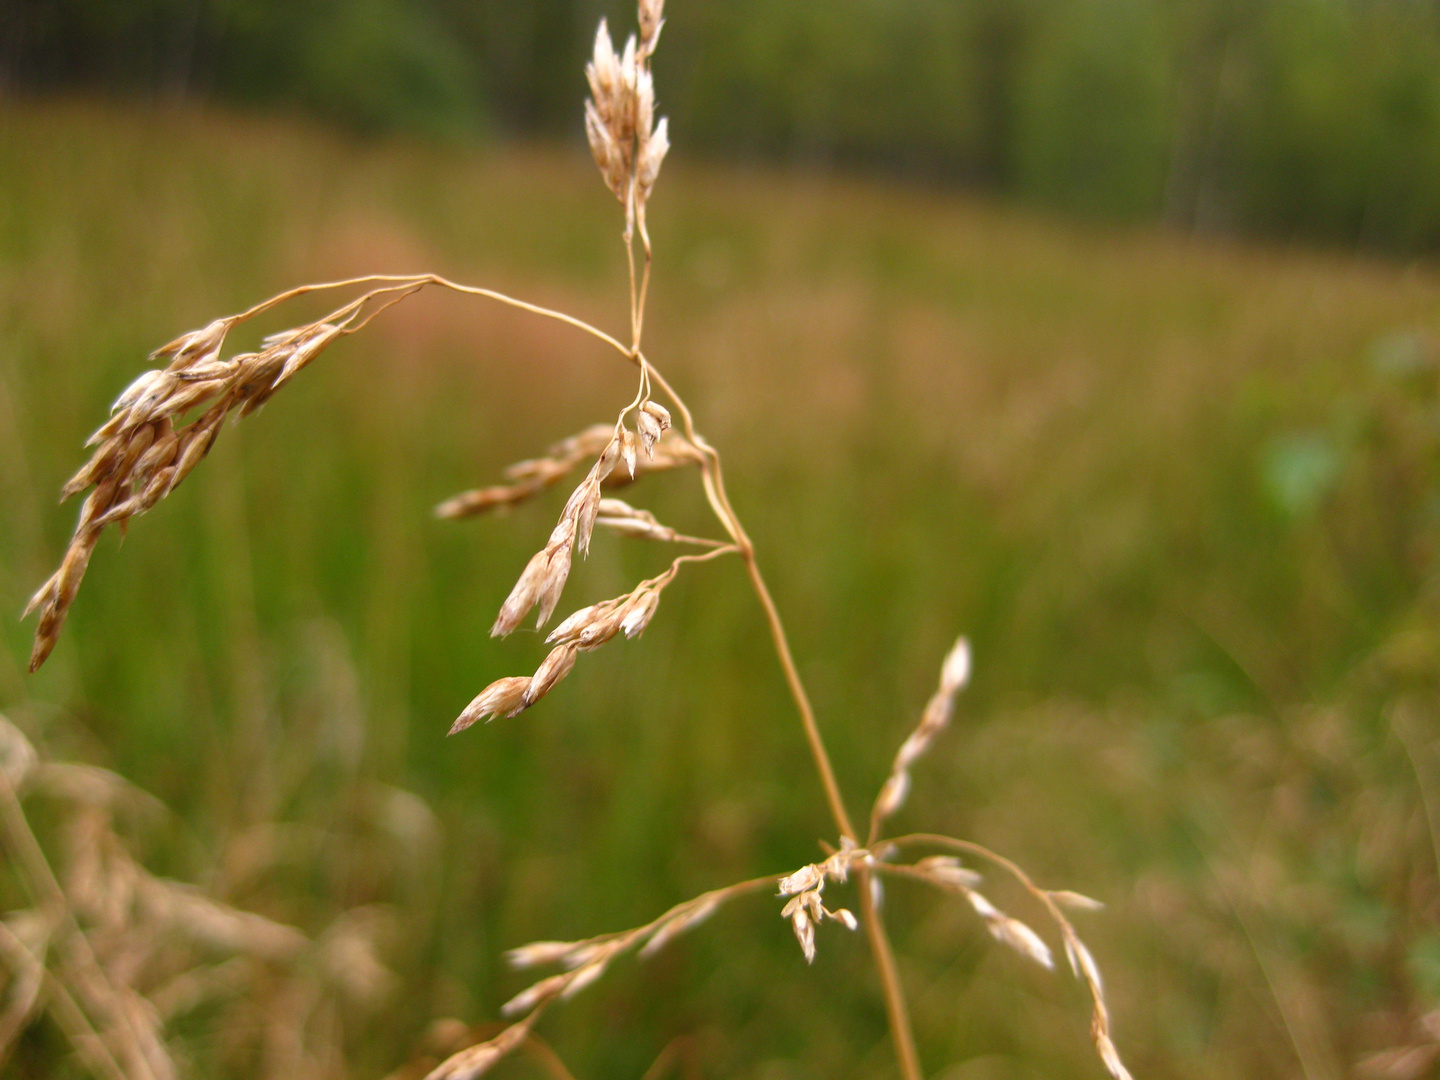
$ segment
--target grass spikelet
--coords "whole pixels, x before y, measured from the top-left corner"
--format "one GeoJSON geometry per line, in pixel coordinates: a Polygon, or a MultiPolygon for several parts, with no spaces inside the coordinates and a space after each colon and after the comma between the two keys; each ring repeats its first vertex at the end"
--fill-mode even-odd
{"type": "Polygon", "coordinates": [[[910,766],[927,752],[937,736],[949,725],[955,697],[968,681],[971,667],[970,648],[967,638],[961,637],[952,648],[942,664],[940,685],[927,703],[917,727],[905,741],[895,756],[890,775],[884,783],[872,809],[870,827],[870,843],[874,844],[882,824],[903,805],[911,787],[910,766]]]}

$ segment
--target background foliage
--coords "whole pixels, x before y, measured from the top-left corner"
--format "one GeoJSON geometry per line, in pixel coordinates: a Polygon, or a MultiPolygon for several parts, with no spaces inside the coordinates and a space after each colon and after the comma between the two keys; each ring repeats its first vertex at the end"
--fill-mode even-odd
{"type": "MultiPolygon", "coordinates": [[[[1203,230],[1242,231],[1404,251],[1435,250],[1440,235],[1440,6],[1424,0],[1036,0],[737,0],[674,5],[656,70],[676,132],[691,153],[857,164],[964,183],[1093,216],[1165,220],[1203,230]]],[[[216,95],[230,101],[297,106],[363,129],[396,128],[471,137],[489,131],[579,134],[574,108],[581,63],[603,4],[588,0],[16,0],[0,16],[0,70],[11,87],[106,86],[151,93],[216,95]]]]}

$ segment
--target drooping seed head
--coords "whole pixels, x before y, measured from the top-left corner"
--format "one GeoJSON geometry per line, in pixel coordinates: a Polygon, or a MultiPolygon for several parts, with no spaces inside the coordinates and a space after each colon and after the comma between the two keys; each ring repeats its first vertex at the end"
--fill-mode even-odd
{"type": "Polygon", "coordinates": [[[579,497],[574,511],[575,521],[576,541],[583,555],[588,555],[589,546],[601,501],[601,483],[596,470],[592,470],[575,494],[579,497]]]}
{"type": "Polygon", "coordinates": [[[648,412],[641,411],[636,414],[637,430],[647,457],[653,456],[653,448],[663,433],[659,420],[648,412]]]}
{"type": "Polygon", "coordinates": [[[1102,1030],[1096,1030],[1093,1035],[1097,1050],[1105,1066],[1115,1080],[1132,1080],[1132,1075],[1123,1063],[1113,1042],[1108,1033],[1102,1030]]]}
{"type": "Polygon", "coordinates": [[[489,717],[512,717],[527,708],[526,694],[532,680],[528,677],[505,677],[489,685],[469,704],[452,725],[448,733],[453,735],[471,726],[479,720],[489,717]]]}
{"type": "Polygon", "coordinates": [[[151,359],[173,357],[171,364],[172,370],[184,369],[212,359],[218,354],[226,334],[235,320],[223,317],[214,321],[202,329],[188,333],[162,347],[151,354],[151,359]]]}
{"type": "Polygon", "coordinates": [[[602,955],[577,969],[568,977],[568,981],[564,987],[561,995],[562,999],[569,999],[596,981],[603,973],[610,959],[610,955],[602,955]]]}
{"type": "Polygon", "coordinates": [[[628,429],[622,429],[619,439],[621,457],[625,465],[629,477],[633,480],[636,475],[638,453],[637,448],[637,437],[628,429]]]}
{"type": "Polygon", "coordinates": [[[519,578],[504,602],[491,629],[491,636],[507,636],[516,629],[534,604],[540,593],[549,561],[549,553],[543,549],[532,556],[519,578]]]}
{"type": "Polygon", "coordinates": [[[1103,902],[1070,890],[1055,890],[1048,893],[1051,899],[1063,906],[1077,910],[1090,911],[1096,911],[1103,910],[1105,906],[1103,902]]]}
{"type": "Polygon", "coordinates": [[[989,929],[996,939],[1044,967],[1053,970],[1054,964],[1051,951],[1044,941],[1026,924],[1011,917],[1002,917],[988,922],[989,929]]]}
{"type": "Polygon", "coordinates": [[[814,938],[814,925],[804,907],[800,906],[791,915],[792,926],[796,937],[800,945],[807,964],[813,963],[816,953],[814,938]]]}
{"type": "Polygon", "coordinates": [[[527,706],[532,705],[547,693],[573,669],[579,647],[572,643],[567,643],[552,649],[535,673],[523,696],[527,706]]]}
{"type": "Polygon", "coordinates": [[[694,906],[689,910],[665,922],[638,952],[642,958],[649,958],[680,934],[707,920],[719,906],[719,898],[709,897],[694,906]]]}
{"type": "Polygon", "coordinates": [[[557,606],[570,572],[572,560],[572,546],[568,541],[553,549],[548,557],[543,577],[537,597],[537,612],[536,627],[541,627],[548,621],[557,606]]]}
{"type": "Polygon", "coordinates": [[[546,643],[575,639],[584,627],[589,625],[605,606],[604,604],[594,604],[578,610],[570,615],[552,630],[546,637],[546,643]]]}
{"type": "Polygon", "coordinates": [[[659,591],[645,590],[629,608],[620,624],[620,629],[628,639],[633,639],[644,631],[653,617],[658,605],[660,597],[659,591]]]}
{"type": "Polygon", "coordinates": [[[567,973],[547,977],[518,994],[504,1004],[501,1008],[502,1015],[509,1017],[529,1012],[536,1006],[559,995],[571,979],[571,975],[567,973]]]}

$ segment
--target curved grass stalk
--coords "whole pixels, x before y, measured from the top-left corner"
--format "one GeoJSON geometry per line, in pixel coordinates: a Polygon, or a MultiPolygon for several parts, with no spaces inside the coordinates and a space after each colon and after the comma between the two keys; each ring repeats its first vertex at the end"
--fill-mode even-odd
{"type": "MultiPolygon", "coordinates": [[[[228,414],[248,415],[333,341],[357,332],[390,307],[431,286],[489,300],[568,325],[611,347],[639,370],[638,389],[611,426],[598,425],[554,448],[550,457],[512,467],[510,485],[471,492],[441,505],[441,516],[457,517],[525,500],[593,457],[594,464],[569,499],[546,544],[532,557],[502,608],[491,633],[507,635],[535,608],[543,625],[556,609],[577,546],[583,555],[597,524],[656,540],[696,544],[710,550],[676,557],[668,570],[624,595],[574,612],[546,639],[556,645],[534,676],[503,678],[482,691],[453,725],[452,734],[487,716],[513,716],[538,701],[571,670],[579,653],[642,632],[679,567],[738,553],[760,607],[840,843],[824,871],[814,866],[781,881],[782,894],[795,896],[786,910],[809,957],[814,951],[810,919],[837,918],[854,928],[854,916],[825,909],[818,899],[826,874],[842,882],[854,866],[861,916],[874,957],[897,1061],[904,1080],[922,1080],[918,1055],[895,959],[873,887],[876,872],[917,876],[964,894],[997,936],[1048,965],[1048,949],[1030,929],[996,910],[950,865],[888,866],[875,852],[924,844],[977,855],[1002,866],[1045,906],[1063,935],[1070,964],[1092,989],[1094,1042],[1116,1080],[1130,1080],[1110,1041],[1108,1019],[1094,962],[1058,906],[1063,895],[1039,889],[1015,864],[974,843],[925,833],[878,842],[881,823],[901,804],[909,783],[908,767],[948,720],[950,701],[964,681],[958,643],[917,732],[906,743],[871,813],[864,849],[844,802],[815,713],[752,543],[726,491],[720,453],[697,431],[690,407],[640,349],[653,259],[645,219],[646,201],[668,147],[667,122],[654,123],[649,59],[659,33],[662,0],[639,0],[641,36],[617,54],[602,21],[588,75],[593,95],[586,109],[587,133],[603,178],[624,206],[630,325],[630,345],[583,320],[488,288],[463,285],[435,274],[366,276],[296,287],[178,339],[155,353],[169,365],[141,376],[117,401],[111,419],[95,434],[96,453],[65,488],[67,496],[93,487],[62,565],[34,597],[29,609],[40,608],[32,671],[50,654],[103,527],[126,524],[164,498],[204,458],[228,414]],[[729,542],[666,530],[649,514],[612,499],[604,516],[602,487],[647,470],[696,464],[704,496],[729,542]],[[271,337],[260,352],[220,358],[225,336],[233,327],[309,293],[349,288],[367,290],[320,320],[271,337]],[[681,425],[673,431],[669,411],[651,397],[656,389],[672,403],[681,425]],[[204,413],[182,429],[175,426],[193,409],[204,413]],[[643,262],[635,254],[637,230],[643,246],[643,262]]],[[[510,1002],[505,1011],[526,1014],[498,1036],[456,1054],[430,1074],[430,1080],[470,1080],[524,1042],[543,1011],[597,979],[618,954],[650,948],[694,924],[727,899],[778,881],[773,875],[716,890],[677,906],[641,928],[573,943],[529,945],[526,962],[562,961],[570,970],[540,981],[510,1002]]]]}

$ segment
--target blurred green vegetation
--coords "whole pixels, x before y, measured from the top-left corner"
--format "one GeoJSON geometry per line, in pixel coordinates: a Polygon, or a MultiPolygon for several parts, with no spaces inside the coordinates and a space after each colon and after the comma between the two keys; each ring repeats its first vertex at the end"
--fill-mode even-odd
{"type": "MultiPolygon", "coordinates": [[[[731,0],[725,3],[673,3],[656,69],[673,129],[691,154],[845,163],[972,185],[1092,217],[1165,220],[1192,229],[1315,239],[1400,252],[1435,251],[1440,238],[1440,7],[1427,0],[920,0],[731,0]]],[[[623,29],[632,11],[583,0],[16,0],[0,16],[0,84],[23,87],[98,86],[299,107],[362,129],[399,128],[461,138],[490,130],[579,135],[580,69],[601,14],[623,29]]]]}
{"type": "MultiPolygon", "coordinates": [[[[647,346],[726,456],[729,482],[789,624],[853,813],[875,792],[959,631],[974,639],[978,674],[897,825],[966,835],[1013,856],[1044,884],[1097,895],[1111,906],[1082,926],[1109,981],[1118,1040],[1138,1077],[1338,1077],[1376,1053],[1423,1044],[1436,996],[1436,715],[1440,657],[1440,274],[1435,269],[1079,227],[938,193],[687,162],[668,163],[650,215],[657,255],[647,346]]],[[[490,641],[491,618],[564,498],[463,526],[432,519],[432,505],[625,405],[631,372],[580,334],[475,300],[423,295],[329,352],[259,415],[224,433],[208,461],[124,542],[103,542],[55,655],[37,677],[23,674],[31,624],[0,620],[0,707],[53,756],[106,764],[160,797],[176,817],[134,843],[166,874],[216,881],[228,899],[315,932],[357,904],[392,913],[383,956],[403,988],[377,1010],[343,1013],[349,1076],[381,1075],[416,1054],[437,1017],[485,1021],[524,983],[500,961],[505,947],[632,926],[707,888],[811,862],[830,827],[755,604],[733,564],[684,573],[642,639],[599,650],[535,710],[445,740],[448,722],[493,677],[532,670],[544,651],[536,635],[490,641]]],[[[52,501],[107,407],[158,344],[300,281],[429,269],[621,326],[627,293],[617,210],[582,151],[530,146],[486,154],[225,113],[9,102],[0,119],[0,607],[16,613],[62,553],[74,512],[52,501]]],[[[826,925],[809,970],[771,899],[740,902],[648,963],[622,965],[541,1027],[579,1077],[636,1077],[679,1035],[681,1064],[698,1076],[886,1076],[894,1068],[864,943],[826,925]]],[[[893,884],[887,904],[928,1073],[959,1078],[1097,1077],[1081,991],[999,949],[959,904],[893,884]]],[[[663,551],[599,538],[563,603],[608,598],[663,565],[663,551]]],[[[647,479],[628,496],[677,528],[707,527],[693,477],[647,479]]],[[[26,1037],[17,1076],[67,1076],[57,1039],[43,1024],[26,1037]]],[[[224,1033],[187,1027],[198,1076],[230,1076],[224,1033]]],[[[1138,55],[1099,81],[1139,95],[1159,75],[1138,55]]],[[[1088,111],[1047,82],[1023,109],[1088,111]]],[[[304,301],[255,335],[321,311],[304,301]]],[[[1073,71],[1096,74],[1080,34],[1073,71]]],[[[997,884],[997,901],[1041,922],[997,884]]],[[[1063,167],[1036,147],[1034,169],[1063,167]]]]}

